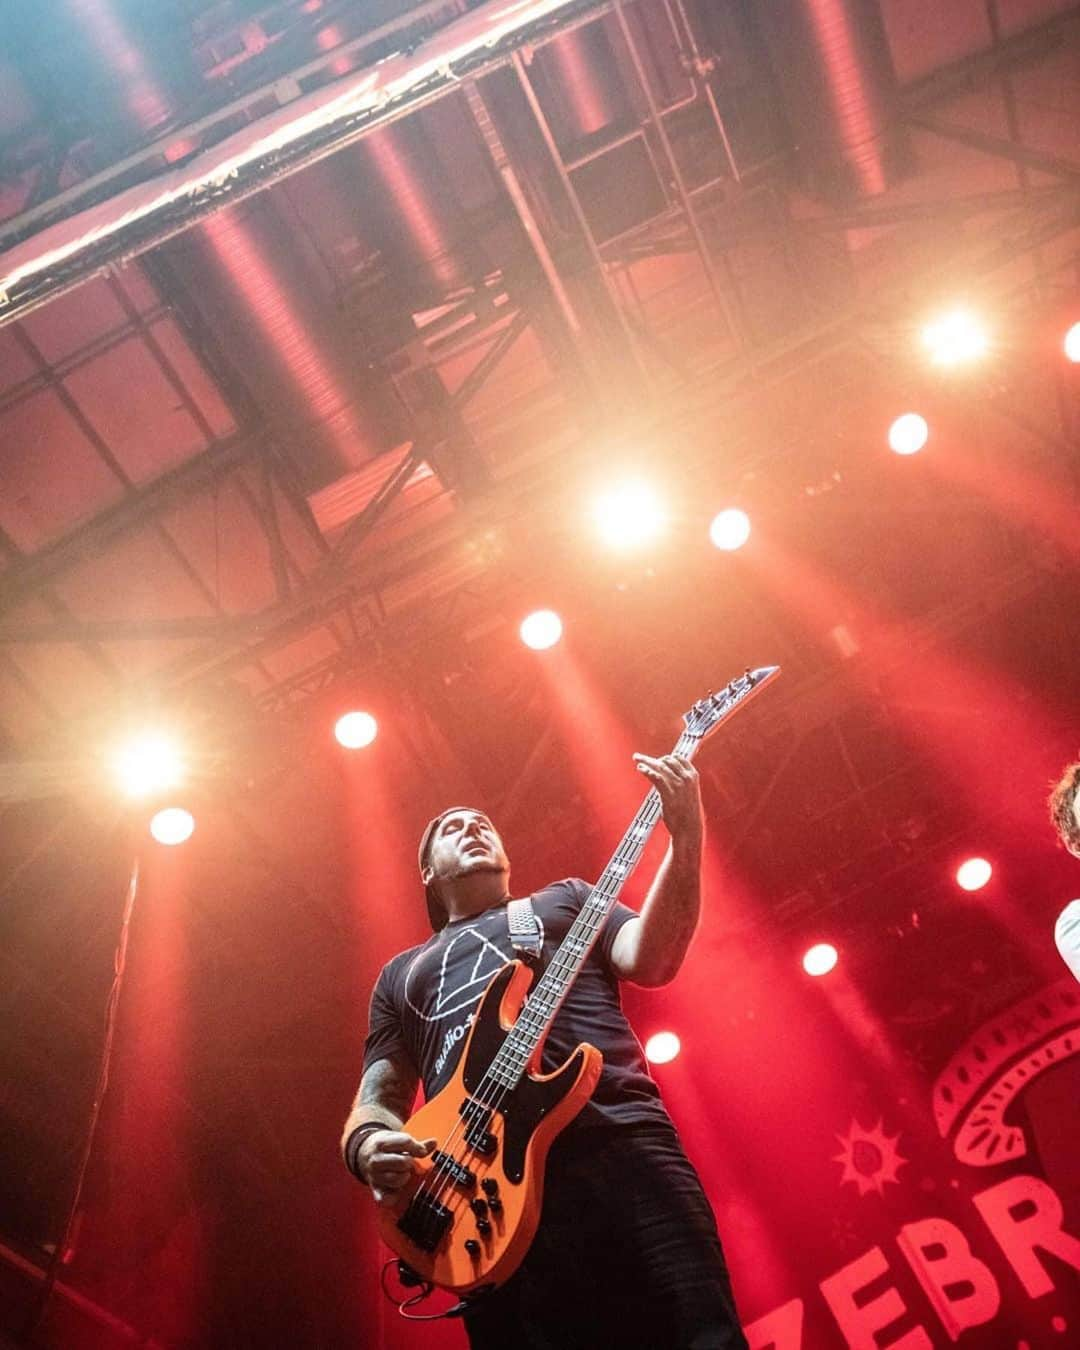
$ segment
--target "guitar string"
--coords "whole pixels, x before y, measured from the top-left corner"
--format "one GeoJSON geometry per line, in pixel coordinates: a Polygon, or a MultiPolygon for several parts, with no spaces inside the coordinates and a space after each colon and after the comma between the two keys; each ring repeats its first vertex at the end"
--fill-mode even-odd
{"type": "MultiPolygon", "coordinates": [[[[470,1094],[464,1110],[440,1149],[443,1158],[415,1190],[410,1204],[419,1197],[437,1204],[456,1181],[456,1174],[476,1147],[465,1138],[465,1149],[461,1159],[452,1156],[461,1135],[485,1116],[488,1120],[517,1085],[535,1051],[544,1030],[549,1027],[569,989],[567,977],[585,964],[599,931],[633,866],[639,861],[647,840],[661,815],[660,800],[655,788],[650,789],[589,899],[602,890],[604,878],[616,865],[622,869],[614,879],[617,883],[613,894],[604,896],[603,908],[587,918],[585,909],[579,913],[537,987],[533,997],[529,998],[474,1093],[470,1094]],[[512,1059],[522,1059],[520,1064],[507,1065],[498,1063],[524,1020],[527,1032],[525,1049],[513,1048],[512,1059]],[[567,941],[579,925],[582,931],[576,942],[580,941],[586,929],[593,930],[577,952],[563,956],[567,941]],[[552,991],[561,981],[563,988],[550,1009],[536,1001],[546,982],[552,991]],[[497,1075],[514,1076],[514,1082],[502,1083],[497,1075]],[[538,1019],[535,1025],[528,1025],[532,1019],[538,1019]]],[[[687,726],[671,752],[692,758],[699,745],[702,734],[687,726]]]]}

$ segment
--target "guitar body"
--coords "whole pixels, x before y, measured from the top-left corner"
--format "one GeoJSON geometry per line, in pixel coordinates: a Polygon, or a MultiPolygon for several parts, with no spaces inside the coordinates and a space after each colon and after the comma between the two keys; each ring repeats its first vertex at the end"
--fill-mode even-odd
{"type": "Polygon", "coordinates": [[[523,1259],[540,1219],[545,1159],[554,1138],[582,1108],[594,1090],[601,1071],[602,1054],[584,1042],[553,1073],[538,1074],[541,1045],[514,1087],[493,1087],[488,1071],[523,1007],[532,979],[530,970],[515,960],[494,975],[481,999],[453,1079],[402,1127],[417,1140],[434,1138],[439,1142],[432,1156],[418,1160],[416,1175],[392,1204],[379,1207],[378,1222],[383,1241],[424,1281],[462,1295],[505,1282],[523,1259]]]}

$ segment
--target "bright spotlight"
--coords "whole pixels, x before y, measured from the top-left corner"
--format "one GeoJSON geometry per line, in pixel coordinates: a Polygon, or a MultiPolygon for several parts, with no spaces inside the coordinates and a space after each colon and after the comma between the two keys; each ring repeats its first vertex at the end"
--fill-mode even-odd
{"type": "Polygon", "coordinates": [[[603,491],[594,499],[592,511],[594,522],[602,540],[611,548],[626,551],[648,544],[661,535],[668,521],[662,502],[646,482],[635,480],[618,484],[603,491]]]}
{"type": "Polygon", "coordinates": [[[525,645],[534,650],[546,650],[556,645],[562,636],[563,628],[560,616],[551,610],[544,609],[530,613],[521,623],[519,630],[520,636],[525,645]]]}
{"type": "Polygon", "coordinates": [[[973,892],[981,889],[990,881],[993,871],[991,863],[986,859],[979,857],[968,858],[956,870],[956,881],[959,886],[966,891],[973,892]]]}
{"type": "Polygon", "coordinates": [[[1080,321],[1070,327],[1064,337],[1063,346],[1066,357],[1071,362],[1080,364],[1080,321]]]}
{"type": "Polygon", "coordinates": [[[150,832],[154,839],[162,845],[173,846],[186,842],[191,836],[195,827],[194,817],[187,810],[177,807],[169,807],[156,812],[150,823],[150,832]]]}
{"type": "Polygon", "coordinates": [[[334,734],[339,744],[348,749],[358,749],[367,747],[375,740],[378,729],[377,721],[371,714],[364,711],[352,711],[341,716],[335,723],[334,734]]]}
{"type": "Polygon", "coordinates": [[[975,362],[985,354],[989,346],[989,334],[978,316],[967,310],[958,308],[940,316],[925,326],[922,333],[922,342],[934,364],[946,367],[958,366],[975,362]]]}
{"type": "Polygon", "coordinates": [[[649,1062],[656,1064],[668,1063],[675,1059],[680,1052],[681,1044],[679,1037],[675,1033],[668,1031],[653,1034],[647,1041],[645,1047],[645,1054],[649,1062]]]}
{"type": "Polygon", "coordinates": [[[906,413],[897,418],[890,426],[888,434],[888,444],[895,453],[903,455],[911,455],[922,449],[928,441],[929,428],[925,419],[917,413],[906,413]]]}
{"type": "Polygon", "coordinates": [[[804,954],[802,964],[807,974],[817,977],[829,973],[836,965],[838,961],[838,951],[833,945],[826,943],[820,943],[813,946],[804,954]]]}
{"type": "Polygon", "coordinates": [[[716,515],[711,523],[709,532],[711,543],[720,550],[735,551],[748,541],[751,531],[750,520],[746,513],[736,508],[728,508],[716,515]]]}
{"type": "Polygon", "coordinates": [[[110,764],[115,780],[123,793],[132,798],[145,798],[178,787],[185,779],[185,761],[177,744],[163,733],[144,733],[118,747],[110,756],[110,764]]]}

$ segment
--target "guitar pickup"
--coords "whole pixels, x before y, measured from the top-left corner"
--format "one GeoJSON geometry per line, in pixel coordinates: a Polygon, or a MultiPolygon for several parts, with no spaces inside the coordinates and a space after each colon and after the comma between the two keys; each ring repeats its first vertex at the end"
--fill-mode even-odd
{"type": "Polygon", "coordinates": [[[454,1183],[463,1189],[468,1190],[476,1189],[476,1174],[443,1151],[437,1150],[432,1155],[432,1161],[435,1167],[448,1175],[454,1183]]]}
{"type": "Polygon", "coordinates": [[[497,1150],[497,1141],[494,1135],[477,1126],[468,1126],[465,1132],[466,1141],[472,1149],[483,1156],[492,1156],[497,1150]]]}
{"type": "Polygon", "coordinates": [[[491,1156],[497,1151],[497,1141],[495,1137],[488,1129],[493,1113],[491,1108],[485,1106],[471,1098],[466,1098],[458,1110],[465,1123],[465,1140],[472,1149],[483,1156],[491,1156]]]}

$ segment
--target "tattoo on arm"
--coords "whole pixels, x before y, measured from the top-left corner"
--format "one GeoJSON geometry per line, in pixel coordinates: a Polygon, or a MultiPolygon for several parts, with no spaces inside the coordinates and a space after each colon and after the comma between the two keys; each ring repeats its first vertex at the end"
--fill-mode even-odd
{"type": "Polygon", "coordinates": [[[409,1114],[417,1091],[418,1075],[410,1062],[401,1056],[377,1060],[365,1072],[344,1129],[342,1145],[356,1126],[362,1123],[380,1120],[384,1121],[388,1129],[399,1129],[409,1114]]]}

